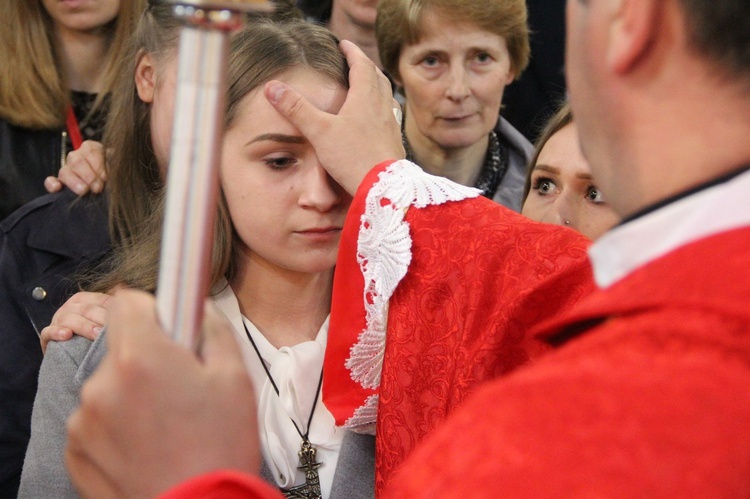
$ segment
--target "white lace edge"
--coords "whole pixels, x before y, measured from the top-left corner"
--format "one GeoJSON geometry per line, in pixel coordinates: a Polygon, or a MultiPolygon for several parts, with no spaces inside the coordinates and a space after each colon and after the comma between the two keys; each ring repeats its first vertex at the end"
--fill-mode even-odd
{"type": "Polygon", "coordinates": [[[344,427],[356,433],[372,435],[376,434],[376,426],[377,408],[379,396],[376,394],[368,397],[363,405],[355,410],[354,414],[345,422],[344,427]]]}
{"type": "MultiPolygon", "coordinates": [[[[385,343],[389,301],[400,281],[404,278],[411,260],[411,248],[412,244],[409,225],[404,219],[407,209],[412,206],[419,208],[481,196],[480,190],[460,185],[445,178],[427,174],[415,164],[404,159],[393,163],[380,173],[377,181],[370,190],[365,201],[365,211],[361,218],[357,244],[357,260],[364,278],[363,298],[365,309],[366,326],[350,350],[350,356],[344,365],[350,370],[352,379],[367,389],[378,389],[380,382],[385,343]]],[[[371,426],[373,435],[377,412],[377,395],[371,395],[343,426],[356,432],[370,433],[362,429],[371,426]]]]}

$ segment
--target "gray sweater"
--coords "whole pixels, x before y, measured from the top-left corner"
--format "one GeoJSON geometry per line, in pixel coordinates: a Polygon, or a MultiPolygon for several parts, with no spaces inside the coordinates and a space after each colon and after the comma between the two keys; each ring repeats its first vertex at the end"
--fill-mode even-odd
{"type": "MultiPolygon", "coordinates": [[[[84,381],[92,374],[106,353],[105,333],[94,342],[78,336],[66,342],[50,342],[40,370],[38,389],[32,415],[31,436],[24,463],[18,498],[74,498],[78,497],[68,475],[64,461],[64,450],[66,442],[66,421],[79,404],[79,394],[84,381]]],[[[375,437],[348,432],[343,440],[330,495],[331,499],[348,498],[374,498],[375,437]]],[[[275,484],[265,463],[260,473],[265,480],[275,484]]]]}

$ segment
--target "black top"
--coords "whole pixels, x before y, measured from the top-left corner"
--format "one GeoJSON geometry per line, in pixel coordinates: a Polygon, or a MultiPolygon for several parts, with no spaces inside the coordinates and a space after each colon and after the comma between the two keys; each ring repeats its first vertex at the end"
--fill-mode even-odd
{"type": "MultiPolygon", "coordinates": [[[[67,154],[72,148],[69,136],[63,148],[63,129],[49,130],[30,129],[17,126],[0,118],[0,220],[5,218],[22,205],[46,193],[43,183],[47,176],[57,174],[67,154]]],[[[96,95],[73,91],[71,98],[74,111],[84,140],[88,139],[101,141],[106,117],[106,105],[89,117],[96,95]]]]}

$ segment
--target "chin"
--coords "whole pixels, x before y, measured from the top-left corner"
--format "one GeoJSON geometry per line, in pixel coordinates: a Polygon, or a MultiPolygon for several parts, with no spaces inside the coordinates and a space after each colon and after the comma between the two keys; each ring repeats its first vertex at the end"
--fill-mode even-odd
{"type": "Polygon", "coordinates": [[[443,140],[439,141],[438,143],[440,147],[447,150],[454,149],[458,149],[467,148],[472,146],[488,135],[489,133],[482,136],[466,138],[464,139],[460,137],[447,137],[443,140]]]}
{"type": "Polygon", "coordinates": [[[318,274],[333,270],[336,263],[336,253],[333,257],[325,256],[327,257],[311,258],[299,263],[298,268],[301,272],[312,274],[318,274]]]}
{"type": "Polygon", "coordinates": [[[482,130],[447,129],[435,137],[435,142],[444,149],[457,149],[470,147],[482,140],[487,138],[491,130],[486,131],[482,130]]]}

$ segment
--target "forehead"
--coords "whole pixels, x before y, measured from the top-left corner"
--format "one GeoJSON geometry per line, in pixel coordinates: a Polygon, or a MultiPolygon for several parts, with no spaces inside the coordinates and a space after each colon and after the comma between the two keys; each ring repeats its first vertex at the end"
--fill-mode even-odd
{"type": "MultiPolygon", "coordinates": [[[[300,94],[318,109],[333,114],[338,113],[346,97],[346,91],[340,84],[310,68],[303,67],[290,69],[272,78],[284,82],[300,94]]],[[[261,85],[245,96],[240,104],[240,113],[236,121],[249,121],[259,128],[267,127],[268,119],[276,119],[286,121],[273,107],[267,100],[263,92],[264,85],[261,85]],[[262,116],[264,119],[254,119],[262,116]]]]}
{"type": "Polygon", "coordinates": [[[420,25],[419,36],[414,44],[406,45],[405,50],[410,47],[431,48],[442,48],[471,46],[490,47],[494,46],[505,47],[505,41],[502,36],[483,29],[471,21],[455,21],[433,9],[426,9],[423,13],[420,25]]]}
{"type": "Polygon", "coordinates": [[[573,121],[562,128],[552,135],[544,145],[540,153],[537,161],[537,165],[547,165],[560,169],[562,174],[570,174],[574,175],[591,174],[591,168],[581,154],[576,125],[573,121]]]}

